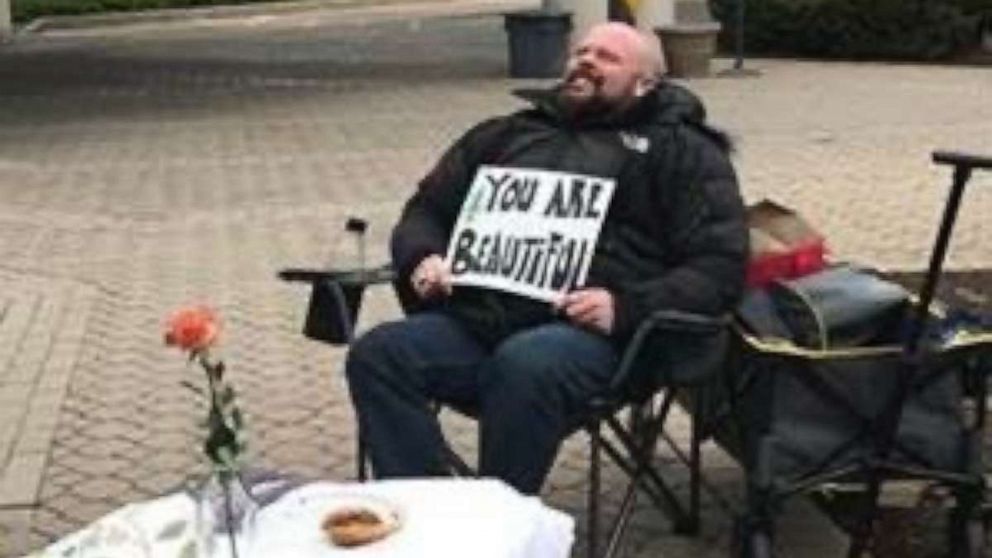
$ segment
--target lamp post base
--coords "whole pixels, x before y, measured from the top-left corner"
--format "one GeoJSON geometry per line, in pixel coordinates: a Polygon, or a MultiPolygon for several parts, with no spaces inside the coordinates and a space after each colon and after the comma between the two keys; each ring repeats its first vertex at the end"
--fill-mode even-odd
{"type": "Polygon", "coordinates": [[[762,72],[758,69],[739,67],[734,66],[730,68],[719,71],[716,75],[721,78],[756,78],[761,76],[762,72]]]}

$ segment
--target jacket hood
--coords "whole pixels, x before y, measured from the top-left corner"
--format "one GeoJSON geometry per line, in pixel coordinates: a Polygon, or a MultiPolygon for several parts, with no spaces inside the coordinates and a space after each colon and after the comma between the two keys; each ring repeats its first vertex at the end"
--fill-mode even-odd
{"type": "Polygon", "coordinates": [[[654,104],[655,120],[660,123],[678,123],[682,122],[696,124],[704,124],[706,120],[706,110],[701,100],[693,93],[684,87],[668,82],[663,81],[654,90],[652,97],[654,104]]]}

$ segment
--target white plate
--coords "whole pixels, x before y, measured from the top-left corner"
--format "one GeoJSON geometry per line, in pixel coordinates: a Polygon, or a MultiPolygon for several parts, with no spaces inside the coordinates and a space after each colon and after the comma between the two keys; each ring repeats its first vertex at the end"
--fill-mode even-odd
{"type": "Polygon", "coordinates": [[[283,557],[302,558],[360,554],[366,556],[386,555],[398,533],[396,532],[379,541],[353,548],[340,548],[333,545],[321,526],[327,516],[335,511],[358,508],[370,510],[385,521],[392,521],[400,528],[404,523],[404,514],[398,506],[383,498],[358,492],[352,487],[321,484],[306,486],[288,493],[272,504],[263,509],[258,518],[258,532],[251,544],[251,554],[253,558],[279,558],[283,557]]]}

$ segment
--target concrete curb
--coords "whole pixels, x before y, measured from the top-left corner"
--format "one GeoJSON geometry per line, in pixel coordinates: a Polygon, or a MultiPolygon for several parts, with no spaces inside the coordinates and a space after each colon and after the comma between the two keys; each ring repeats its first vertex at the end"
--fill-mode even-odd
{"type": "Polygon", "coordinates": [[[259,2],[250,4],[203,6],[183,8],[159,9],[129,12],[117,12],[92,14],[43,16],[32,21],[21,28],[22,32],[38,32],[55,29],[74,29],[96,27],[128,25],[138,23],[154,23],[169,22],[193,18],[211,19],[218,18],[244,17],[265,14],[277,14],[296,13],[304,11],[363,7],[426,2],[430,0],[302,0],[294,1],[259,2]]]}
{"type": "Polygon", "coordinates": [[[285,17],[308,12],[322,12],[346,21],[356,17],[369,16],[455,16],[491,13],[531,7],[534,2],[520,0],[498,1],[432,0],[297,0],[299,1],[263,2],[248,4],[210,6],[67,16],[47,16],[35,19],[17,30],[20,35],[66,32],[163,24],[244,19],[256,17],[285,17]]]}

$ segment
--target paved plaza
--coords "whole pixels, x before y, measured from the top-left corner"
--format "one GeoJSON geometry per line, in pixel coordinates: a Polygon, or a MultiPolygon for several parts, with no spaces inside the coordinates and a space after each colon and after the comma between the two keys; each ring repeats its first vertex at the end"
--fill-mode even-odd
{"type": "MultiPolygon", "coordinates": [[[[445,5],[423,4],[361,10],[320,11],[28,33],[0,49],[0,556],[17,556],[77,529],[118,506],[168,492],[204,468],[197,445],[200,410],[179,381],[196,373],[162,343],[163,316],[179,305],[200,301],[217,307],[225,325],[221,350],[248,415],[254,464],[316,478],[347,479],[354,476],[354,421],[340,370],[344,352],[301,337],[307,289],[277,281],[276,271],[289,266],[320,266],[334,259],[347,215],[369,218],[371,254],[383,260],[388,232],[411,188],[449,142],[478,119],[522,106],[507,92],[536,82],[507,80],[506,37],[496,3],[443,18],[445,5]]],[[[959,148],[992,154],[992,68],[757,60],[747,63],[763,72],[757,79],[693,79],[689,84],[707,103],[711,118],[737,138],[736,164],[749,202],[768,196],[798,208],[827,235],[834,256],[895,271],[924,268],[950,175],[928,162],[934,148],[959,148]]],[[[731,516],[741,504],[740,471],[718,449],[706,446],[706,472],[716,493],[704,492],[705,524],[699,539],[676,538],[658,513],[646,508],[635,515],[627,556],[724,556],[729,543],[731,516]]],[[[992,176],[976,175],[961,214],[949,265],[957,270],[992,266],[992,176]]],[[[801,500],[781,520],[784,556],[838,556],[844,539],[825,517],[801,500]]],[[[571,438],[546,487],[547,502],[583,518],[585,436],[571,438]]],[[[389,291],[371,295],[365,325],[398,313],[389,291]]],[[[445,421],[460,450],[473,453],[473,425],[450,416],[445,421]]],[[[610,474],[611,502],[619,491],[620,475],[610,474]]]]}

